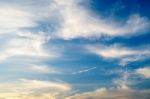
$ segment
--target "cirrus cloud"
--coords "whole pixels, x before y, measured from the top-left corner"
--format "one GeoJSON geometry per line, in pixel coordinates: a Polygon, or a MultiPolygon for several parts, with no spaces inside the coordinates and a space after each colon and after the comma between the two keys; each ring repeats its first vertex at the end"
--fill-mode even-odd
{"type": "Polygon", "coordinates": [[[60,11],[60,15],[63,19],[60,24],[62,25],[56,34],[59,38],[62,38],[67,40],[71,39],[80,38],[88,38],[86,39],[93,37],[100,37],[103,35],[114,36],[118,36],[133,35],[141,32],[145,32],[147,31],[150,24],[149,20],[145,17],[141,16],[138,14],[134,14],[130,15],[128,19],[124,22],[114,21],[110,19],[106,18],[101,18],[101,17],[96,15],[93,13],[87,8],[80,5],[80,3],[84,2],[84,0],[73,0],[69,1],[69,0],[67,2],[67,4],[65,0],[62,0],[61,2],[57,0],[53,0],[56,1],[56,4],[60,11]]]}
{"type": "Polygon", "coordinates": [[[114,45],[107,46],[103,45],[91,45],[85,46],[85,50],[86,49],[90,52],[95,54],[106,59],[106,60],[109,59],[116,59],[120,60],[120,63],[119,64],[123,66],[127,65],[128,63],[136,61],[141,60],[148,58],[149,58],[150,53],[149,50],[150,50],[149,47],[143,47],[136,49],[138,48],[130,48],[122,46],[116,44],[114,45]]]}

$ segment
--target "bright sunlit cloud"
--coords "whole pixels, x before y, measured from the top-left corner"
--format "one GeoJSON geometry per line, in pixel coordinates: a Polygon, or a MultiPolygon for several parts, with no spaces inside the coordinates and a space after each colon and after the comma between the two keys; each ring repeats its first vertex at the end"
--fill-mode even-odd
{"type": "Polygon", "coordinates": [[[136,70],[136,72],[146,78],[150,78],[150,68],[148,67],[143,67],[145,68],[140,68],[136,70]]]}

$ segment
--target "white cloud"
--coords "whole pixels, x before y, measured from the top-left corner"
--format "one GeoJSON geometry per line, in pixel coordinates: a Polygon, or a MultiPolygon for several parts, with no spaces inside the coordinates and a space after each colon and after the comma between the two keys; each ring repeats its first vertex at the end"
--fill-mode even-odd
{"type": "Polygon", "coordinates": [[[32,64],[34,65],[30,65],[29,70],[29,71],[37,73],[47,73],[56,74],[60,74],[61,72],[53,67],[52,66],[42,65],[44,64],[38,65],[40,64],[36,65],[32,64]]]}
{"type": "Polygon", "coordinates": [[[18,56],[21,57],[40,58],[44,59],[45,58],[53,58],[59,56],[54,47],[48,48],[46,51],[45,45],[49,40],[49,38],[48,33],[42,32],[40,31],[43,31],[36,27],[38,27],[38,25],[41,25],[40,22],[47,22],[51,23],[50,20],[53,20],[51,16],[54,16],[54,2],[50,0],[45,0],[45,2],[44,2],[41,0],[36,1],[26,0],[18,1],[20,0],[7,1],[7,0],[0,3],[0,36],[1,34],[0,39],[3,42],[2,47],[0,50],[0,62],[1,62],[8,59],[9,58],[18,56]],[[35,33],[35,28],[37,29],[35,33]],[[41,6],[41,5],[45,5],[46,6],[41,6]]]}
{"type": "Polygon", "coordinates": [[[75,72],[71,73],[74,74],[78,74],[88,72],[92,70],[96,69],[96,67],[91,67],[93,68],[89,68],[75,72]]]}
{"type": "Polygon", "coordinates": [[[14,35],[12,36],[15,36],[11,38],[8,36],[4,42],[3,40],[3,44],[1,50],[0,48],[0,52],[1,58],[0,56],[0,61],[4,61],[8,59],[9,58],[18,56],[21,57],[26,57],[38,59],[53,58],[58,57],[59,55],[58,51],[57,50],[57,49],[52,46],[50,46],[52,47],[46,50],[44,44],[49,40],[49,36],[47,36],[42,32],[37,33],[27,32],[18,32],[14,35]]]}
{"type": "Polygon", "coordinates": [[[124,66],[125,65],[131,62],[138,61],[138,60],[142,60],[149,57],[150,54],[149,49],[150,48],[144,48],[136,49],[128,48],[118,45],[105,46],[103,45],[89,45],[85,47],[88,51],[104,58],[109,59],[119,59],[120,61],[120,65],[124,66]]]}
{"type": "MultiPolygon", "coordinates": [[[[37,25],[36,20],[37,22],[36,15],[30,11],[26,9],[20,8],[16,5],[14,5],[14,3],[10,4],[11,3],[5,2],[8,4],[1,4],[0,9],[0,35],[1,35],[0,37],[3,43],[1,46],[2,46],[0,50],[0,62],[14,56],[27,56],[40,58],[43,57],[55,57],[55,55],[46,51],[43,46],[47,41],[48,36],[47,38],[45,34],[46,33],[39,33],[39,30],[38,33],[32,33],[31,30],[25,30],[30,32],[28,32],[26,32],[21,29],[36,27],[37,25]]],[[[16,2],[17,5],[19,3],[17,2],[16,2]]]]}
{"type": "Polygon", "coordinates": [[[132,50],[125,48],[115,45],[113,46],[108,47],[106,46],[87,46],[87,48],[88,50],[101,56],[107,58],[118,58],[123,57],[129,55],[133,55],[137,53],[137,51],[132,50]]]}
{"type": "MultiPolygon", "coordinates": [[[[50,45],[51,44],[45,45],[49,42],[50,38],[51,37],[47,35],[49,34],[41,31],[46,27],[41,26],[43,27],[38,28],[40,24],[40,22],[49,22],[49,19],[52,20],[50,16],[54,16],[52,14],[50,5],[53,4],[51,0],[45,0],[45,3],[41,0],[35,0],[37,1],[31,0],[14,0],[10,1],[8,0],[0,2],[0,39],[1,43],[0,54],[0,63],[5,62],[9,62],[9,59],[16,60],[21,63],[20,65],[24,66],[27,64],[34,64],[35,61],[38,61],[41,65],[44,59],[50,59],[58,57],[60,55],[58,51],[55,47],[50,45]],[[44,5],[46,6],[41,6],[44,5]]],[[[55,69],[49,68],[45,66],[43,67],[33,66],[32,69],[33,71],[38,70],[36,71],[42,73],[46,72],[49,73],[51,72],[56,73],[55,69]],[[47,71],[45,70],[48,69],[47,71]]],[[[25,70],[30,68],[24,67],[23,67],[25,70]]],[[[13,67],[17,70],[17,68],[13,67]]],[[[19,64],[14,64],[17,65],[19,64]]]]}
{"type": "Polygon", "coordinates": [[[146,78],[150,78],[150,67],[143,67],[145,68],[140,68],[136,70],[136,72],[146,78]]]}
{"type": "Polygon", "coordinates": [[[102,18],[97,16],[92,13],[86,8],[77,4],[80,2],[84,2],[84,0],[74,0],[68,1],[62,0],[61,2],[57,0],[55,0],[57,5],[56,5],[60,10],[60,14],[63,18],[63,20],[61,23],[62,27],[58,30],[57,36],[64,39],[84,38],[99,37],[103,35],[116,36],[120,36],[137,34],[138,33],[147,31],[147,30],[149,26],[149,21],[148,19],[137,14],[134,14],[130,16],[129,17],[126,21],[126,22],[121,23],[116,21],[111,20],[107,18],[102,18]]]}
{"type": "Polygon", "coordinates": [[[111,20],[111,19],[106,18],[102,18],[96,15],[86,7],[80,5],[81,1],[85,3],[85,0],[55,0],[45,0],[45,3],[41,0],[35,1],[26,0],[22,1],[18,1],[14,0],[14,2],[10,4],[8,2],[4,2],[1,4],[6,6],[0,6],[0,19],[1,33],[18,31],[18,29],[27,28],[27,27],[31,28],[34,27],[34,28],[44,22],[50,24],[46,26],[52,30],[48,30],[51,31],[54,35],[52,36],[56,36],[62,39],[86,38],[95,37],[99,37],[103,35],[116,36],[121,36],[144,32],[148,30],[149,24],[149,20],[145,17],[143,17],[138,14],[134,14],[130,16],[129,17],[126,21],[121,23],[121,22],[111,20]],[[55,28],[54,30],[51,28],[55,28]]]}
{"type": "Polygon", "coordinates": [[[34,22],[33,15],[31,13],[24,10],[21,10],[17,8],[13,7],[5,7],[1,6],[0,9],[0,31],[1,29],[0,34],[4,34],[4,33],[17,31],[18,29],[25,28],[29,27],[36,26],[36,23],[34,22]]]}
{"type": "Polygon", "coordinates": [[[14,82],[4,83],[0,83],[0,98],[9,99],[28,99],[26,98],[31,99],[53,99],[62,98],[69,93],[70,90],[71,92],[71,86],[69,84],[57,82],[46,81],[32,80],[25,79],[21,79],[19,80],[14,82]]]}

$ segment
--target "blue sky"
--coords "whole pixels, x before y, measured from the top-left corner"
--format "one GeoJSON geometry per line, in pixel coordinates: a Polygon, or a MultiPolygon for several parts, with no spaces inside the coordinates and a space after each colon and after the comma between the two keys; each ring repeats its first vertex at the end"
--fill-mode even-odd
{"type": "Polygon", "coordinates": [[[0,0],[0,67],[1,65],[0,74],[0,98],[7,99],[149,99],[150,97],[150,29],[150,19],[149,6],[150,2],[147,0],[0,0]]]}

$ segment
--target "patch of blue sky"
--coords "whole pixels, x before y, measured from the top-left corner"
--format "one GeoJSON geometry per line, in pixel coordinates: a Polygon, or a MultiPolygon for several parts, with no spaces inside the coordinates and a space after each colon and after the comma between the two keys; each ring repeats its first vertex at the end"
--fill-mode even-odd
{"type": "Polygon", "coordinates": [[[144,0],[144,1],[141,2],[140,0],[131,0],[133,1],[125,0],[107,0],[103,1],[95,0],[91,0],[91,4],[90,8],[94,10],[91,11],[97,12],[96,13],[101,15],[105,17],[109,17],[107,16],[113,17],[117,19],[125,19],[130,15],[134,13],[138,13],[142,15],[150,17],[150,14],[147,12],[149,11],[144,9],[149,9],[149,1],[144,0]]]}

